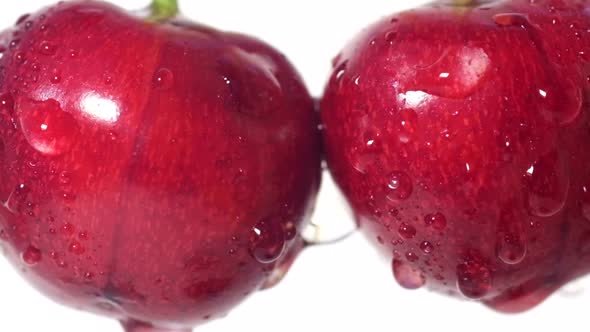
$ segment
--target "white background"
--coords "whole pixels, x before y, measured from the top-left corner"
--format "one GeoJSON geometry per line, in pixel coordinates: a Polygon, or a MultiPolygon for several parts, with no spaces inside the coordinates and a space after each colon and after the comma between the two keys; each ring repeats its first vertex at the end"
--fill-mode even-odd
{"type": "MultiPolygon", "coordinates": [[[[590,322],[585,317],[590,309],[590,293],[583,290],[590,285],[590,280],[580,281],[569,285],[535,310],[516,316],[506,316],[495,313],[476,303],[464,302],[425,291],[404,291],[394,282],[389,263],[381,259],[359,234],[337,245],[310,248],[302,254],[285,280],[274,289],[256,294],[227,317],[196,329],[203,332],[270,331],[292,332],[311,331],[340,331],[344,330],[376,332],[387,331],[529,331],[565,329],[569,332],[587,330],[590,322]]],[[[320,96],[330,70],[330,62],[347,41],[365,26],[383,16],[408,7],[420,5],[425,0],[364,0],[360,1],[256,0],[180,0],[184,14],[192,19],[226,30],[238,31],[254,35],[268,42],[286,54],[302,74],[314,96],[320,96]]],[[[113,332],[121,330],[116,322],[59,306],[44,298],[20,279],[4,259],[0,257],[0,332],[113,332]]],[[[345,207],[330,181],[326,176],[315,219],[315,223],[351,223],[345,207]]],[[[22,14],[49,4],[54,0],[24,0],[20,1],[3,1],[0,17],[2,26],[9,26],[22,14]]],[[[148,0],[118,0],[118,4],[130,10],[147,6],[148,0]]]]}

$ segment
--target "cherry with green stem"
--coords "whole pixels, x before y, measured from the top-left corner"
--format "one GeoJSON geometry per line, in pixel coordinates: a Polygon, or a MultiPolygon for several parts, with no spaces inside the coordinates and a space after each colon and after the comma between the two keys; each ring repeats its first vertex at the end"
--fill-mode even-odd
{"type": "Polygon", "coordinates": [[[223,316],[254,293],[277,283],[305,245],[301,234],[313,210],[321,176],[319,134],[313,102],[295,69],[280,53],[259,40],[239,34],[219,31],[179,18],[177,1],[154,0],[149,15],[140,17],[102,1],[67,1],[44,9],[18,21],[14,27],[0,34],[1,65],[4,69],[0,78],[0,135],[2,163],[0,169],[0,239],[10,261],[33,286],[57,302],[121,320],[127,332],[185,331],[223,316]]]}
{"type": "Polygon", "coordinates": [[[173,18],[179,14],[179,8],[177,0],[153,0],[152,5],[151,3],[150,10],[151,14],[150,17],[155,20],[164,20],[173,18]]]}

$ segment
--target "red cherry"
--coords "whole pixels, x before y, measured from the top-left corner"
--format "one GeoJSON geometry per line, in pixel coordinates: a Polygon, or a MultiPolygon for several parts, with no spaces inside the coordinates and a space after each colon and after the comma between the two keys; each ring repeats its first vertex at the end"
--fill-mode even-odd
{"type": "Polygon", "coordinates": [[[175,1],[157,0],[149,19],[105,3],[93,1],[67,1],[28,16],[0,37],[0,176],[0,239],[7,248],[8,257],[36,287],[61,303],[121,319],[130,331],[175,327],[189,329],[208,320],[222,316],[256,290],[277,284],[304,245],[296,229],[302,229],[311,214],[320,179],[320,143],[314,104],[298,74],[282,55],[262,42],[246,36],[218,31],[176,17],[175,1]]]}
{"type": "Polygon", "coordinates": [[[322,100],[321,109],[329,168],[354,209],[361,226],[392,261],[396,279],[407,289],[426,285],[435,290],[480,300],[501,311],[522,311],[535,306],[563,284],[589,271],[590,225],[590,110],[584,101],[588,93],[590,39],[582,38],[590,28],[589,6],[570,0],[560,1],[558,6],[551,0],[478,1],[445,0],[382,20],[363,32],[335,60],[333,73],[322,100]]]}

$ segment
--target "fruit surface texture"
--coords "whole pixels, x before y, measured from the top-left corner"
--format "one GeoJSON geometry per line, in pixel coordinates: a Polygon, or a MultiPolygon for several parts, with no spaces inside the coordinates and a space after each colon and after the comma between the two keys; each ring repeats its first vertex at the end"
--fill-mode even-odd
{"type": "Polygon", "coordinates": [[[299,234],[310,215],[320,180],[320,148],[313,102],[297,73],[281,54],[260,41],[238,34],[222,32],[181,19],[151,20],[102,2],[71,0],[22,17],[13,28],[2,33],[0,68],[0,240],[8,257],[36,287],[58,302],[125,320],[129,330],[140,330],[143,323],[166,327],[190,327],[221,316],[258,289],[276,284],[304,244],[299,234]]]}
{"type": "Polygon", "coordinates": [[[391,260],[395,277],[402,286],[413,289],[424,286],[446,293],[482,301],[499,311],[518,312],[534,307],[563,284],[588,272],[590,268],[590,112],[588,101],[590,74],[590,3],[584,1],[515,0],[511,1],[474,1],[468,5],[458,5],[452,1],[443,1],[388,17],[374,24],[357,36],[334,61],[334,69],[321,104],[322,120],[329,168],[350,203],[365,234],[391,260]]]}

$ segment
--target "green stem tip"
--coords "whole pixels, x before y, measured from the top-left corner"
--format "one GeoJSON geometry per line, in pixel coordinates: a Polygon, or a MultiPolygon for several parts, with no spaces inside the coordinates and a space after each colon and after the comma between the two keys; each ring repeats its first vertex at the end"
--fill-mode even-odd
{"type": "Polygon", "coordinates": [[[474,1],[472,0],[454,0],[454,5],[459,6],[468,6],[474,3],[474,1]]]}
{"type": "Polygon", "coordinates": [[[475,5],[479,2],[481,2],[481,0],[442,0],[442,3],[448,6],[457,7],[470,7],[475,5]]]}
{"type": "Polygon", "coordinates": [[[172,18],[178,15],[179,11],[178,2],[177,0],[152,0],[151,11],[151,18],[154,20],[164,20],[172,18]]]}

